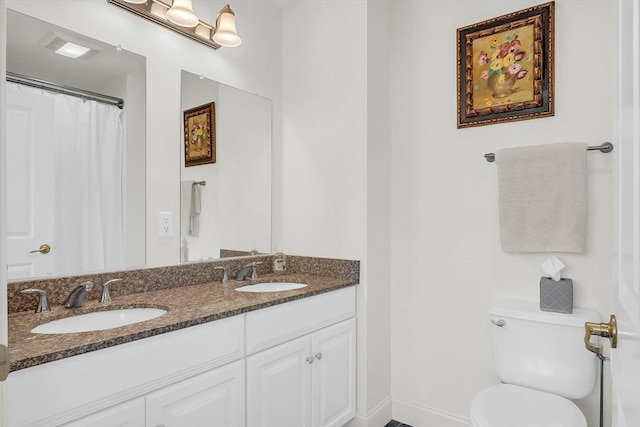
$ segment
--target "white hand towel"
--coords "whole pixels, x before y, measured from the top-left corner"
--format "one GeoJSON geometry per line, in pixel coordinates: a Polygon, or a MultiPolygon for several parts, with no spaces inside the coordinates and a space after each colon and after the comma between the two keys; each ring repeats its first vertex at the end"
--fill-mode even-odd
{"type": "Polygon", "coordinates": [[[583,251],[586,231],[587,195],[586,180],[586,162],[587,144],[567,142],[505,149],[497,151],[495,157],[498,176],[500,238],[503,252],[566,252],[579,253],[583,251]]]}
{"type": "Polygon", "coordinates": [[[181,235],[184,236],[189,235],[191,220],[191,208],[192,188],[194,181],[182,181],[180,188],[180,201],[181,209],[180,213],[181,235]]]}
{"type": "Polygon", "coordinates": [[[191,194],[190,220],[189,234],[193,236],[198,236],[199,232],[200,224],[200,220],[199,216],[201,212],[201,186],[196,183],[192,183],[191,194]]]}

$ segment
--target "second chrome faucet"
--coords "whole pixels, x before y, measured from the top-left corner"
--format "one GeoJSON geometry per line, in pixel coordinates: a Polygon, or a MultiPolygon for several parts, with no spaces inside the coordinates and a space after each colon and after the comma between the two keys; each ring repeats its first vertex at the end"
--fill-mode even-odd
{"type": "Polygon", "coordinates": [[[117,279],[112,279],[104,283],[102,289],[100,301],[100,303],[108,303],[112,301],[109,290],[109,287],[112,283],[117,282],[123,281],[123,279],[121,278],[115,278],[117,279]]]}
{"type": "Polygon", "coordinates": [[[87,298],[87,293],[92,289],[93,285],[91,281],[85,281],[80,284],[73,289],[69,295],[66,301],[65,306],[67,308],[76,308],[84,306],[86,302],[87,298]]]}
{"type": "MultiPolygon", "coordinates": [[[[93,285],[91,281],[86,281],[81,283],[73,289],[67,298],[65,305],[66,308],[78,308],[84,306],[87,300],[87,293],[92,290],[93,285]]],[[[107,303],[111,302],[111,298],[109,290],[109,287],[112,283],[121,281],[124,279],[118,278],[107,281],[103,285],[100,300],[101,303],[107,303]]]]}
{"type": "Polygon", "coordinates": [[[247,264],[240,269],[236,276],[236,280],[238,280],[242,281],[247,280],[247,277],[249,273],[251,270],[251,274],[250,278],[252,279],[256,279],[258,278],[257,269],[257,265],[262,264],[261,260],[260,262],[252,262],[247,264]]]}

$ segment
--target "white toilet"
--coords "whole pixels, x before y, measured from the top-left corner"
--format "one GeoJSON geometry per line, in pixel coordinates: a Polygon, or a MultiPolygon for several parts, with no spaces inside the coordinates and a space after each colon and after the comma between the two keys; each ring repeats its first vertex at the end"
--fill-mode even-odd
{"type": "Polygon", "coordinates": [[[584,322],[600,322],[600,315],[592,310],[574,309],[572,315],[540,311],[538,304],[519,301],[495,300],[490,307],[490,314],[493,348],[494,369],[502,383],[484,389],[475,395],[471,404],[470,415],[472,427],[587,427],[586,419],[580,410],[570,399],[580,399],[588,395],[594,388],[597,368],[597,359],[594,353],[587,351],[584,342],[584,322]]]}

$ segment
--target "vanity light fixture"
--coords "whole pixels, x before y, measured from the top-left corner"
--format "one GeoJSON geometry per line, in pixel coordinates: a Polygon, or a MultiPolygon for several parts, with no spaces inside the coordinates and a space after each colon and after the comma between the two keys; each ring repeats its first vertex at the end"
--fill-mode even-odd
{"type": "Polygon", "coordinates": [[[241,45],[241,39],[236,30],[236,25],[235,14],[227,4],[218,14],[216,20],[215,30],[212,36],[212,40],[222,46],[229,47],[235,47],[241,45]]]}
{"type": "Polygon", "coordinates": [[[193,11],[192,0],[173,0],[172,6],[166,13],[166,18],[174,24],[183,27],[191,28],[197,26],[199,21],[197,15],[193,11]]]}
{"type": "Polygon", "coordinates": [[[227,4],[218,13],[214,26],[198,19],[197,15],[193,12],[192,0],[173,0],[171,5],[162,0],[107,0],[107,2],[126,10],[138,16],[148,20],[214,49],[218,49],[222,46],[229,47],[235,47],[241,45],[241,39],[236,30],[235,14],[227,4]]]}

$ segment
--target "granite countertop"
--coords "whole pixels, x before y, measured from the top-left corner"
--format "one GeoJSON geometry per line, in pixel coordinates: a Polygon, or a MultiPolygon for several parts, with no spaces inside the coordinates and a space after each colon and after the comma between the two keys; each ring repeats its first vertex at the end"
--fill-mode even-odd
{"type": "Polygon", "coordinates": [[[354,285],[358,281],[347,278],[336,278],[298,273],[282,275],[265,275],[254,281],[231,281],[227,284],[212,282],[114,297],[111,303],[102,304],[94,299],[88,301],[84,307],[76,309],[67,309],[62,306],[52,306],[51,312],[38,314],[31,312],[21,312],[10,314],[8,324],[9,328],[10,370],[14,371],[148,337],[208,322],[354,285]],[[63,334],[34,334],[29,331],[37,325],[62,318],[94,311],[136,307],[149,307],[165,309],[167,313],[154,319],[108,330],[63,334]],[[303,288],[288,291],[260,293],[238,292],[233,288],[264,281],[302,282],[308,285],[303,288]]]}

